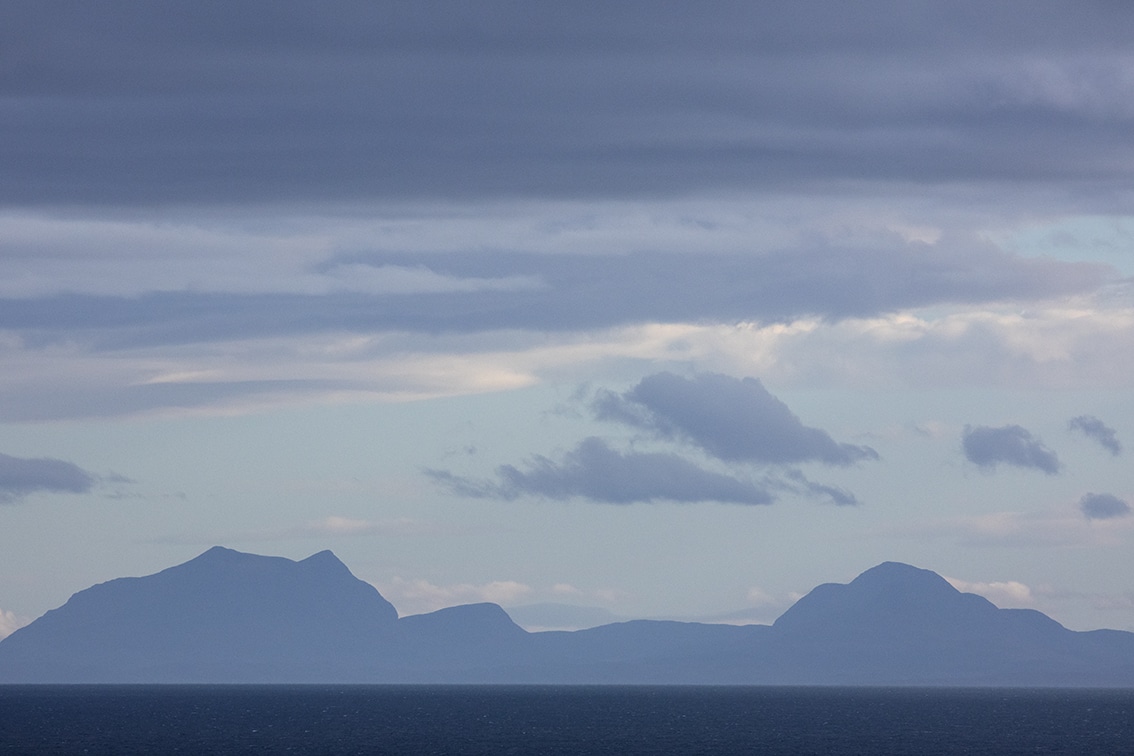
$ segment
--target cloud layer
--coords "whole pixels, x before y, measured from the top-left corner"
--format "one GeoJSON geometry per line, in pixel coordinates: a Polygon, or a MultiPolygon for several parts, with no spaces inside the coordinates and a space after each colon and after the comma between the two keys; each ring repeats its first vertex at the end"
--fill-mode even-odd
{"type": "Polygon", "coordinates": [[[1061,464],[1055,452],[1047,447],[1027,430],[1016,424],[1000,427],[966,426],[961,440],[966,459],[983,468],[992,469],[1001,464],[1040,470],[1050,475],[1058,474],[1061,464]]]}
{"type": "Polygon", "coordinates": [[[1125,178],[1132,84],[1127,65],[1134,11],[1122,4],[1061,5],[900,2],[876,0],[814,11],[731,1],[700,7],[628,3],[578,8],[505,2],[400,4],[334,0],[315,15],[303,4],[265,2],[184,4],[159,0],[140,6],[132,2],[18,4],[6,10],[0,41],[5,71],[0,203],[146,203],[290,200],[302,197],[658,194],[758,185],[770,191],[815,182],[1104,181],[1125,178]]]}
{"type": "Polygon", "coordinates": [[[651,322],[773,322],[815,316],[833,320],[882,314],[905,308],[952,303],[981,303],[1019,298],[1027,300],[1094,291],[1109,278],[1105,266],[1022,259],[993,248],[971,249],[898,245],[859,249],[800,248],[755,255],[662,253],[601,254],[462,253],[371,258],[366,267],[416,267],[424,273],[459,282],[517,279],[530,282],[513,288],[459,287],[449,290],[382,294],[337,290],[322,294],[161,291],[126,297],[67,294],[0,299],[0,323],[32,344],[79,343],[105,350],[335,332],[384,332],[464,333],[507,330],[577,331],[651,322]]]}
{"type": "MultiPolygon", "coordinates": [[[[823,334],[852,318],[885,318],[917,308],[1029,303],[1098,295],[1118,278],[1108,266],[1016,253],[1004,240],[1023,223],[1071,214],[1126,212],[1134,79],[1130,75],[1132,10],[1116,4],[1076,8],[876,0],[816,11],[725,1],[706,10],[635,2],[570,10],[492,1],[461,6],[330,0],[319,15],[295,3],[137,3],[109,0],[98,5],[45,2],[10,7],[0,28],[0,117],[6,128],[0,147],[0,349],[7,358],[45,361],[58,354],[176,367],[201,378],[150,383],[148,374],[44,388],[43,374],[79,375],[74,363],[46,366],[0,395],[0,417],[19,420],[250,404],[265,399],[387,389],[362,380],[312,379],[307,343],[281,365],[264,363],[302,339],[483,336],[556,338],[645,324],[770,325],[812,320],[823,334]]],[[[999,342],[1000,324],[947,325],[908,346],[913,355],[965,352],[936,372],[1007,376],[1030,359],[999,342]],[[1009,354],[1009,370],[982,368],[1009,354]]],[[[710,366],[769,375],[761,366],[710,366]]]]}

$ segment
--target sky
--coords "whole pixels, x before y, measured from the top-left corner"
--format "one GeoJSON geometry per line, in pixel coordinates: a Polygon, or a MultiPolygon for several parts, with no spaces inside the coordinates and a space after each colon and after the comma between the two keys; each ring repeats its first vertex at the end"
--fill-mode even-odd
{"type": "Polygon", "coordinates": [[[578,3],[2,1],[0,14],[0,636],[94,583],[162,570],[216,545],[298,559],[328,548],[407,615],[461,603],[570,604],[599,615],[768,623],[817,583],[845,581],[887,559],[925,567],[1001,606],[1038,608],[1073,629],[1134,628],[1134,477],[1129,466],[1134,420],[1134,6],[1120,2],[578,3]]]}

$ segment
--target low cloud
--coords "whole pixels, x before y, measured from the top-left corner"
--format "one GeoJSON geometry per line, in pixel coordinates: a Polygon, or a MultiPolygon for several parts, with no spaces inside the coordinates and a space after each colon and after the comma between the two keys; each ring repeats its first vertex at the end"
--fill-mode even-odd
{"type": "Polygon", "coordinates": [[[877,460],[879,455],[872,448],[836,442],[823,430],[806,426],[785,404],[767,391],[758,379],[749,377],[739,379],[718,373],[702,373],[689,380],[666,371],[643,378],[638,385],[624,393],[601,392],[594,401],[594,410],[599,419],[619,422],[647,430],[661,438],[690,442],[722,461],[785,464],[814,461],[832,465],[847,465],[864,460],[877,460]]]}
{"type": "Polygon", "coordinates": [[[1116,456],[1122,452],[1122,446],[1118,439],[1116,430],[1108,426],[1096,417],[1088,415],[1081,415],[1070,420],[1068,426],[1070,430],[1080,432],[1092,439],[1116,456]]]}
{"type": "Polygon", "coordinates": [[[1080,510],[1088,520],[1102,520],[1128,516],[1131,512],[1131,508],[1127,502],[1111,494],[1086,493],[1080,500],[1079,505],[1080,510]]]}
{"type": "Polygon", "coordinates": [[[980,595],[999,607],[1008,608],[1031,608],[1035,606],[1036,602],[1030,587],[1023,583],[1015,581],[971,582],[949,577],[944,578],[958,591],[980,595]]]}
{"type": "Polygon", "coordinates": [[[51,458],[19,458],[0,453],[0,503],[13,503],[31,494],[41,492],[85,493],[91,490],[98,480],[96,476],[67,461],[51,458]]]}
{"type": "Polygon", "coordinates": [[[18,629],[28,624],[30,620],[19,616],[10,611],[0,609],[0,640],[1,640],[14,632],[18,629]]]}
{"type": "Polygon", "coordinates": [[[499,604],[510,604],[527,597],[532,591],[531,587],[523,583],[509,580],[488,582],[483,584],[464,583],[447,585],[437,585],[425,579],[407,579],[395,577],[390,582],[376,585],[382,595],[397,607],[401,616],[430,612],[451,606],[473,603],[489,602],[499,604]]]}
{"type": "Polygon", "coordinates": [[[966,426],[963,434],[962,445],[967,459],[985,469],[992,469],[1001,464],[1040,470],[1050,475],[1057,474],[1062,467],[1055,452],[1047,447],[1027,430],[1015,424],[1001,427],[966,426]]]}
{"type": "Polygon", "coordinates": [[[579,497],[602,503],[627,504],[638,502],[669,501],[686,503],[711,501],[754,505],[772,503],[773,497],[766,486],[704,469],[684,458],[670,453],[623,453],[611,448],[600,438],[588,437],[559,462],[540,455],[533,458],[521,469],[510,464],[497,467],[497,480],[477,481],[439,470],[426,470],[426,475],[459,495],[511,499],[527,495],[559,500],[579,497]]]}

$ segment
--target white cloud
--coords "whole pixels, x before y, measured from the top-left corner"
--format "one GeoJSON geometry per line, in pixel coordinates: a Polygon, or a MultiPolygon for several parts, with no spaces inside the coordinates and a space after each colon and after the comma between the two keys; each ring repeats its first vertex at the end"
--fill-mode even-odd
{"type": "Polygon", "coordinates": [[[583,591],[573,585],[565,583],[557,583],[551,587],[551,593],[557,596],[578,596],[582,595],[583,591]]]}
{"type": "Polygon", "coordinates": [[[30,623],[31,620],[17,615],[10,611],[0,609],[0,639],[3,639],[20,628],[30,623]]]}
{"type": "Polygon", "coordinates": [[[1017,581],[981,582],[967,581],[947,576],[943,576],[953,587],[962,592],[979,594],[1001,608],[1034,608],[1036,603],[1030,587],[1017,581]]]}
{"type": "Polygon", "coordinates": [[[504,605],[516,603],[531,594],[532,588],[526,584],[510,580],[496,581],[480,584],[464,583],[445,585],[437,585],[423,578],[409,579],[394,577],[391,581],[375,584],[381,594],[398,608],[401,616],[430,612],[451,606],[473,603],[488,602],[504,605]]]}
{"type": "Polygon", "coordinates": [[[733,359],[741,368],[749,361],[754,371],[779,385],[790,383],[865,386],[1019,386],[1053,388],[1086,387],[1129,387],[1134,375],[1134,307],[1128,303],[1130,292],[1122,291],[1121,301],[1080,302],[1075,306],[1036,306],[1025,312],[1009,309],[978,308],[941,313],[906,312],[865,319],[850,319],[830,325],[797,323],[789,329],[738,328],[719,339],[720,359],[733,359]]]}
{"type": "Polygon", "coordinates": [[[784,601],[776,598],[758,586],[749,587],[746,598],[749,605],[754,607],[783,605],[784,601]]]}
{"type": "MultiPolygon", "coordinates": [[[[322,520],[311,523],[308,528],[311,532],[329,535],[353,535],[373,532],[383,527],[382,523],[331,515],[322,520]]],[[[399,522],[403,525],[408,522],[399,522]]]]}

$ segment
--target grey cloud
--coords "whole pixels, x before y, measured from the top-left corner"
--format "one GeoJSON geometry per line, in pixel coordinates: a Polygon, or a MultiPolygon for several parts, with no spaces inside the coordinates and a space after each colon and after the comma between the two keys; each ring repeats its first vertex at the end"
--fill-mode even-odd
{"type": "Polygon", "coordinates": [[[6,128],[0,147],[0,202],[19,204],[216,202],[390,197],[650,195],[751,188],[771,190],[858,180],[945,184],[966,181],[1043,182],[1062,187],[1087,182],[1125,186],[1131,98],[1125,74],[1134,9],[1123,3],[1066,4],[878,1],[849,4],[721,2],[695,6],[675,3],[403,3],[330,0],[317,6],[293,2],[55,2],[5,3],[0,31],[0,116],[6,128]]]}
{"type": "Polygon", "coordinates": [[[1123,500],[1111,494],[1105,494],[1087,493],[1080,499],[1079,508],[1087,519],[1110,519],[1130,515],[1131,507],[1123,500]]]}
{"type": "Polygon", "coordinates": [[[51,458],[19,458],[0,453],[0,503],[12,503],[30,494],[41,492],[85,493],[91,490],[97,481],[96,476],[67,461],[51,458]]]}
{"type": "Polygon", "coordinates": [[[213,381],[174,382],[131,385],[96,385],[91,381],[80,385],[52,386],[9,386],[0,392],[0,421],[19,422],[129,415],[167,408],[189,409],[207,407],[221,407],[248,399],[266,400],[336,389],[357,388],[347,382],[297,380],[213,381]]]}
{"type": "Polygon", "coordinates": [[[599,438],[589,437],[565,455],[562,461],[555,461],[543,456],[536,456],[522,469],[509,464],[498,467],[496,480],[481,481],[464,478],[442,470],[427,470],[425,474],[441,485],[460,495],[511,500],[523,496],[536,496],[559,500],[578,497],[601,503],[626,504],[637,502],[670,501],[686,503],[701,502],[718,502],[757,505],[772,503],[773,497],[765,486],[707,470],[677,455],[666,453],[623,453],[611,448],[599,438]]]}
{"type": "Polygon", "coordinates": [[[783,484],[785,488],[799,494],[816,498],[825,498],[839,506],[857,506],[860,502],[853,493],[842,488],[818,483],[810,480],[798,470],[787,470],[784,475],[783,484]]]}
{"type": "Polygon", "coordinates": [[[32,345],[61,341],[87,343],[106,349],[332,331],[470,332],[513,329],[553,331],[580,330],[646,322],[769,322],[808,316],[838,319],[943,303],[976,303],[1009,299],[1035,299],[1094,291],[1113,275],[1105,266],[1021,258],[968,239],[931,246],[897,244],[871,248],[833,248],[822,244],[757,255],[700,253],[536,254],[475,251],[405,255],[362,255],[340,258],[334,263],[421,266],[433,272],[460,278],[523,276],[542,282],[538,288],[509,291],[458,291],[379,295],[342,292],[323,295],[159,292],[133,297],[74,295],[0,300],[0,322],[32,345]]]}
{"type": "Polygon", "coordinates": [[[1102,446],[1116,456],[1121,453],[1122,447],[1118,439],[1116,430],[1108,426],[1098,418],[1090,415],[1083,415],[1076,417],[1069,421],[1068,429],[1081,432],[1088,437],[1096,441],[1102,446]]]}
{"type": "Polygon", "coordinates": [[[728,461],[780,464],[816,461],[834,465],[848,465],[859,461],[879,459],[877,453],[869,447],[837,443],[822,429],[804,426],[785,404],[767,391],[757,378],[738,378],[706,372],[688,380],[667,371],[643,378],[637,386],[622,394],[603,392],[595,399],[594,408],[598,419],[617,421],[648,430],[661,437],[691,442],[717,458],[728,461]]]}
{"type": "Polygon", "coordinates": [[[1002,463],[1019,467],[1038,469],[1050,475],[1057,474],[1062,467],[1055,452],[1047,447],[1027,430],[1016,424],[1001,427],[965,426],[962,443],[966,458],[981,467],[991,469],[1002,463]]]}

